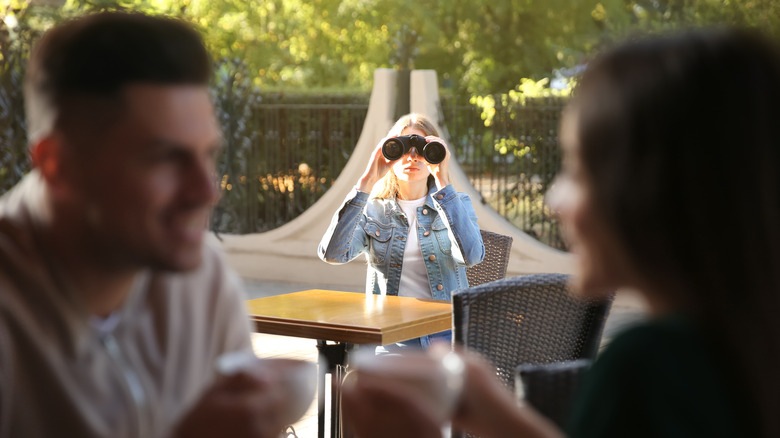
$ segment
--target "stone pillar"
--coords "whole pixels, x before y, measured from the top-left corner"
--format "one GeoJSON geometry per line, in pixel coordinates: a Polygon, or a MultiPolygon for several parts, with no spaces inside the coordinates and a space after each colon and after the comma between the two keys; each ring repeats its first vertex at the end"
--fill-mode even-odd
{"type": "Polygon", "coordinates": [[[410,88],[410,79],[411,71],[407,69],[402,69],[397,71],[397,80],[395,114],[395,120],[398,120],[402,116],[410,112],[410,94],[411,96],[410,88]]]}

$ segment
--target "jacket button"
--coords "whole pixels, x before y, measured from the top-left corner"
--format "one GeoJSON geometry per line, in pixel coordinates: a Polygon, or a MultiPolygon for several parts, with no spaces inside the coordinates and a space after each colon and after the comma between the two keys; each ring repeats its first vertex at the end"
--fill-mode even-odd
{"type": "Polygon", "coordinates": [[[444,197],[444,195],[442,194],[438,194],[437,197],[438,200],[442,200],[444,197]]]}
{"type": "Polygon", "coordinates": [[[437,285],[437,290],[441,290],[443,289],[443,285],[442,284],[438,284],[440,285],[437,285]]]}
{"type": "Polygon", "coordinates": [[[430,233],[430,231],[426,231],[422,234],[425,236],[428,236],[430,233]]]}
{"type": "Polygon", "coordinates": [[[430,261],[434,261],[436,260],[436,256],[434,255],[430,255],[429,258],[430,261]]]}
{"type": "Polygon", "coordinates": [[[428,209],[423,209],[422,213],[424,214],[422,215],[427,215],[428,213],[428,209]]]}
{"type": "Polygon", "coordinates": [[[378,229],[376,232],[375,230],[375,234],[378,238],[380,236],[380,232],[378,229]]]}

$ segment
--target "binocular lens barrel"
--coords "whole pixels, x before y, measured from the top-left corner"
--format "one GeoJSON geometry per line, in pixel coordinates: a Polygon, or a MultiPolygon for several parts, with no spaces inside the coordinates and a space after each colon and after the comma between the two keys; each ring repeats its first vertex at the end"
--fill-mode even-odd
{"type": "Polygon", "coordinates": [[[401,158],[404,154],[405,150],[403,142],[397,138],[389,138],[384,142],[382,149],[383,156],[388,160],[393,161],[401,158]]]}
{"type": "Polygon", "coordinates": [[[427,162],[431,164],[437,164],[443,161],[446,155],[445,147],[441,143],[437,142],[430,142],[424,147],[424,151],[423,155],[427,162]]]}
{"type": "Polygon", "coordinates": [[[426,162],[430,164],[438,164],[445,158],[446,154],[445,147],[439,142],[427,142],[424,137],[413,134],[412,135],[402,136],[387,139],[382,146],[382,152],[384,157],[391,161],[398,160],[413,147],[417,150],[418,154],[422,155],[426,162]]]}

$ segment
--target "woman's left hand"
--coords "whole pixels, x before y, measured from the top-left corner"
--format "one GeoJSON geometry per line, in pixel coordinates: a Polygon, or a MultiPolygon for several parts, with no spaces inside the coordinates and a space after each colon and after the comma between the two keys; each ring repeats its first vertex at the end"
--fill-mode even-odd
{"type": "Polygon", "coordinates": [[[427,136],[425,138],[427,142],[439,142],[445,147],[445,157],[442,162],[435,164],[428,163],[427,167],[429,171],[434,178],[438,189],[440,190],[444,187],[449,184],[449,162],[451,154],[448,146],[445,141],[438,137],[434,136],[427,136]]]}

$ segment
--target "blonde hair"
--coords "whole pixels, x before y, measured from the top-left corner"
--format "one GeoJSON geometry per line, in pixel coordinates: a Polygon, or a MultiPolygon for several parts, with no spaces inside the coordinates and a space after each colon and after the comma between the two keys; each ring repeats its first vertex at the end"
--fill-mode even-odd
{"type": "MultiPolygon", "coordinates": [[[[400,136],[405,129],[410,128],[415,128],[421,131],[427,136],[439,136],[437,129],[431,120],[427,117],[421,114],[415,113],[411,113],[401,117],[388,132],[388,136],[400,136]]],[[[375,184],[372,190],[371,196],[375,198],[386,199],[395,198],[399,191],[398,178],[391,169],[386,175],[375,184]]],[[[433,176],[429,176],[428,183],[429,188],[434,183],[433,176]]]]}

